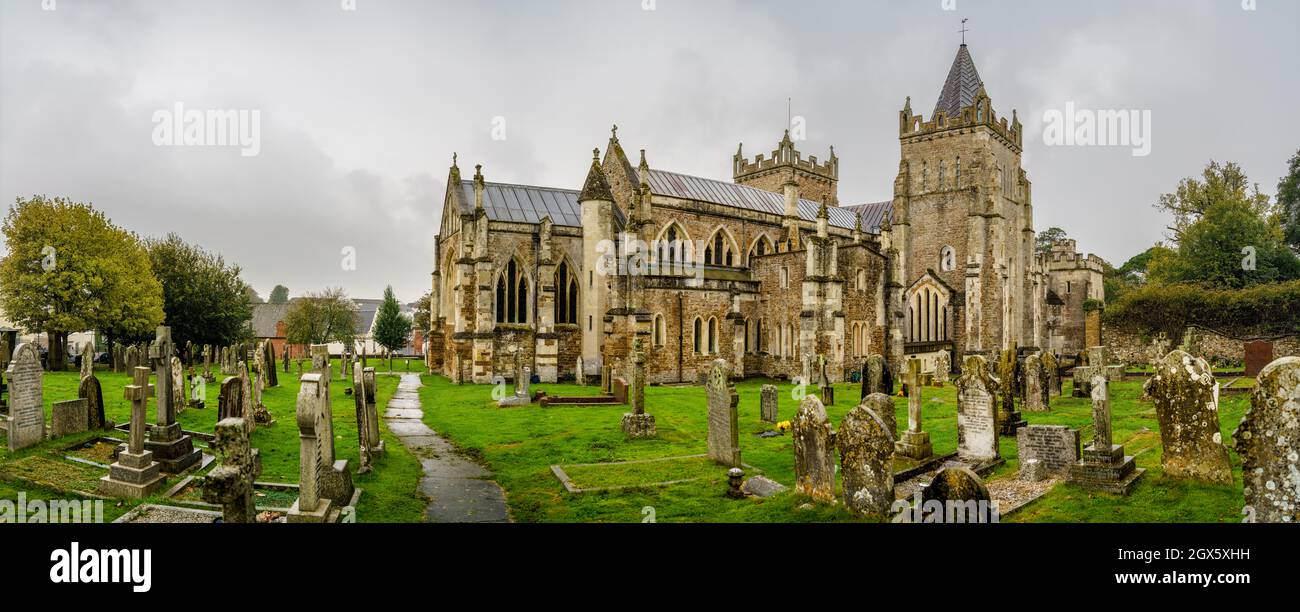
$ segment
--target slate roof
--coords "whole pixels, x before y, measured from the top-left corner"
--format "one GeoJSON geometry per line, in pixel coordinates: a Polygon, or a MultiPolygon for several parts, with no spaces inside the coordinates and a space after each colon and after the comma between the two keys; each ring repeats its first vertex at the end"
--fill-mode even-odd
{"type": "MultiPolygon", "coordinates": [[[[549,215],[554,225],[581,227],[581,210],[578,204],[578,191],[574,190],[487,182],[484,187],[483,206],[490,220],[497,221],[529,223],[536,224],[549,215]]],[[[473,212],[474,200],[473,180],[462,180],[462,187],[469,209],[463,212],[473,212]]]]}
{"type": "Polygon", "coordinates": [[[270,338],[277,337],[277,324],[284,319],[290,304],[275,304],[261,303],[252,305],[252,315],[251,324],[254,338],[270,338]]]}
{"type": "Polygon", "coordinates": [[[888,201],[841,206],[841,209],[849,211],[861,217],[862,221],[862,229],[865,233],[878,234],[882,226],[890,224],[892,220],[892,201],[888,201]]]}
{"type": "MultiPolygon", "coordinates": [[[[784,214],[784,195],[748,186],[717,180],[652,169],[649,174],[648,181],[654,194],[713,203],[766,213],[780,216],[784,214]]],[[[828,221],[831,226],[851,230],[855,225],[854,213],[839,207],[828,207],[828,221]]],[[[797,207],[799,216],[803,221],[815,222],[821,203],[801,198],[797,207]]],[[[871,231],[870,227],[864,222],[863,231],[871,231]]]]}
{"type": "Polygon", "coordinates": [[[948,117],[954,118],[960,115],[961,109],[972,105],[983,83],[979,75],[967,46],[962,43],[952,65],[934,110],[936,114],[940,111],[944,111],[948,117]]]}

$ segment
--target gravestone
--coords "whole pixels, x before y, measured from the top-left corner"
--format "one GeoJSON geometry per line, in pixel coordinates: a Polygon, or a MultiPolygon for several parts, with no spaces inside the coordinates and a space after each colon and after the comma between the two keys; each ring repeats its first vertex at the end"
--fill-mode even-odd
{"type": "Polygon", "coordinates": [[[968,468],[957,466],[948,466],[939,471],[927,486],[922,489],[922,501],[934,500],[947,501],[992,501],[987,488],[975,472],[968,468]]]}
{"type": "Polygon", "coordinates": [[[949,354],[947,350],[942,350],[936,355],[935,363],[934,382],[936,386],[942,386],[948,383],[951,378],[951,363],[949,354]]]}
{"type": "Polygon", "coordinates": [[[582,386],[587,386],[586,377],[584,364],[582,356],[578,356],[576,359],[575,372],[575,384],[582,386]]]}
{"type": "Polygon", "coordinates": [[[146,448],[152,452],[153,458],[161,464],[162,471],[169,474],[176,474],[184,471],[200,461],[202,453],[194,448],[192,438],[185,433],[176,421],[176,411],[172,358],[175,351],[169,327],[159,326],[156,331],[156,340],[150,347],[149,356],[158,363],[155,373],[157,387],[155,397],[157,403],[155,424],[150,428],[146,448]]]}
{"type": "Polygon", "coordinates": [[[353,390],[354,410],[357,427],[360,463],[357,474],[364,474],[370,472],[372,468],[372,459],[371,450],[372,444],[370,434],[370,416],[367,409],[367,390],[364,380],[364,373],[360,363],[354,363],[353,368],[353,390]]]}
{"type": "Polygon", "coordinates": [[[897,423],[895,402],[893,397],[884,393],[875,393],[870,395],[862,401],[862,405],[876,414],[880,419],[891,436],[897,439],[897,423]]]}
{"type": "Polygon", "coordinates": [[[29,343],[22,343],[17,346],[6,371],[8,394],[9,418],[4,422],[8,444],[8,450],[12,452],[38,444],[45,439],[45,423],[43,405],[43,371],[36,345],[29,343]]]}
{"type": "Polygon", "coordinates": [[[52,403],[52,416],[51,437],[56,438],[88,431],[88,406],[86,401],[82,399],[78,399],[52,403]]]}
{"type": "Polygon", "coordinates": [[[978,465],[1000,460],[995,394],[999,385],[988,371],[988,364],[982,356],[973,355],[967,357],[963,365],[963,373],[957,380],[958,396],[957,401],[958,459],[978,465]]]}
{"type": "Polygon", "coordinates": [[[247,419],[248,415],[243,414],[244,404],[242,394],[242,380],[237,377],[227,377],[221,383],[219,392],[218,415],[218,422],[234,418],[247,419]]]}
{"type": "Polygon", "coordinates": [[[203,367],[203,377],[209,382],[213,382],[215,379],[212,370],[212,345],[206,345],[203,350],[203,356],[204,360],[203,367]]]}
{"type": "Polygon", "coordinates": [[[835,404],[834,395],[834,389],[827,372],[827,365],[824,356],[818,356],[818,376],[820,397],[825,405],[829,406],[835,404]]]}
{"type": "Polygon", "coordinates": [[[1265,340],[1259,340],[1244,343],[1244,376],[1249,377],[1258,377],[1265,367],[1273,361],[1274,349],[1273,343],[1265,340]]]}
{"type": "Polygon", "coordinates": [[[260,451],[251,447],[249,438],[250,432],[242,418],[221,420],[216,427],[216,439],[213,447],[222,463],[204,478],[202,496],[205,502],[222,505],[223,523],[255,523],[257,514],[254,500],[254,482],[262,470],[260,451]]]}
{"type": "Polygon", "coordinates": [[[270,340],[264,343],[265,350],[264,362],[266,367],[265,376],[265,385],[272,388],[278,387],[278,377],[274,347],[270,340]]]}
{"type": "Polygon", "coordinates": [[[1114,444],[1112,439],[1109,382],[1105,374],[1093,369],[1093,378],[1090,385],[1093,413],[1094,438],[1092,444],[1084,449],[1082,459],[1071,468],[1070,481],[1084,487],[1120,495],[1129,495],[1145,471],[1137,467],[1133,456],[1126,456],[1122,445],[1114,444]]]}
{"type": "Polygon", "coordinates": [[[779,420],[778,413],[779,402],[778,399],[778,388],[774,385],[766,384],[761,387],[760,398],[760,420],[767,423],[775,423],[779,420]]]}
{"type": "Polygon", "coordinates": [[[1038,461],[1047,477],[1068,477],[1075,464],[1079,461],[1079,448],[1080,442],[1078,430],[1061,425],[1029,425],[1018,430],[1017,435],[1018,456],[1022,472],[1029,461],[1038,461]]]}
{"type": "MultiPolygon", "coordinates": [[[[329,429],[325,422],[328,417],[320,404],[319,389],[323,383],[320,371],[302,375],[296,411],[300,443],[299,463],[300,467],[299,496],[290,509],[286,519],[290,523],[316,523],[331,522],[332,499],[322,494],[322,484],[324,473],[330,469],[333,455],[328,455],[324,438],[329,429]]],[[[315,362],[315,346],[313,346],[313,358],[315,362]]]]}
{"type": "Polygon", "coordinates": [[[600,383],[602,392],[607,394],[612,392],[612,373],[609,365],[602,365],[600,369],[600,383]]]}
{"type": "Polygon", "coordinates": [[[741,467],[741,454],[738,435],[738,395],[735,389],[730,383],[730,363],[723,359],[716,359],[712,364],[706,389],[708,409],[708,456],[718,463],[731,467],[741,467]]]}
{"type": "Polygon", "coordinates": [[[1232,485],[1233,479],[1228,449],[1222,444],[1218,406],[1218,386],[1208,363],[1183,351],[1175,350],[1165,357],[1145,384],[1144,389],[1154,402],[1161,433],[1162,467],[1166,477],[1198,480],[1217,484],[1232,485]]]}
{"type": "Polygon", "coordinates": [[[835,471],[831,427],[824,407],[817,395],[806,395],[802,401],[799,409],[792,421],[792,433],[794,441],[796,490],[818,501],[829,503],[835,502],[835,471]]]}
{"type": "Polygon", "coordinates": [[[1059,368],[1059,363],[1055,356],[1051,351],[1042,353],[1042,364],[1047,380],[1047,399],[1045,401],[1050,407],[1050,397],[1054,396],[1059,397],[1062,393],[1062,383],[1059,368]]]}
{"type": "Polygon", "coordinates": [[[370,449],[372,455],[378,455],[386,452],[386,446],[382,439],[377,408],[377,385],[375,368],[371,367],[362,369],[362,382],[365,392],[366,411],[368,420],[370,449]]]}
{"type": "Polygon", "coordinates": [[[933,456],[933,451],[929,433],[922,430],[922,389],[920,369],[920,361],[911,359],[908,363],[907,385],[908,389],[908,427],[896,444],[896,453],[919,461],[927,459],[933,456]]]}
{"type": "Polygon", "coordinates": [[[526,406],[532,402],[530,387],[531,372],[529,367],[523,365],[523,351],[515,350],[515,357],[514,384],[515,388],[514,393],[499,400],[498,407],[526,406]]]}
{"type": "Polygon", "coordinates": [[[840,469],[845,505],[853,512],[864,515],[884,516],[888,514],[895,499],[892,458],[894,449],[894,437],[880,417],[865,404],[853,408],[841,422],[839,429],[835,434],[835,443],[840,453],[840,469]]]}
{"type": "Polygon", "coordinates": [[[311,349],[314,373],[318,375],[315,381],[304,382],[302,386],[309,387],[316,394],[315,410],[320,416],[317,432],[321,451],[320,494],[333,502],[334,507],[341,508],[349,504],[355,490],[348,467],[348,461],[344,459],[336,459],[330,390],[332,367],[327,345],[312,345],[311,349]]]}
{"type": "Polygon", "coordinates": [[[1244,512],[1250,521],[1265,523],[1300,523],[1300,413],[1300,357],[1288,356],[1275,361],[1261,370],[1251,403],[1234,435],[1236,449],[1242,460],[1245,505],[1244,512]]]}
{"type": "Polygon", "coordinates": [[[80,375],[82,378],[93,375],[94,357],[94,345],[90,342],[86,342],[82,344],[80,352],[80,375]]]}
{"type": "Polygon", "coordinates": [[[1051,408],[1045,404],[1046,389],[1044,383],[1044,375],[1041,355],[1035,353],[1026,357],[1023,364],[1023,380],[1024,388],[1023,395],[1024,399],[1023,410],[1030,412],[1048,412],[1051,408]]]}
{"type": "Polygon", "coordinates": [[[171,385],[172,401],[177,413],[183,411],[187,405],[185,390],[185,377],[184,368],[180,359],[173,356],[170,360],[170,371],[172,379],[171,385]]]}
{"type": "Polygon", "coordinates": [[[1001,435],[1008,436],[1014,436],[1019,428],[1027,425],[1016,405],[1016,397],[1015,386],[1017,365],[1016,350],[1013,344],[1012,348],[1004,350],[999,354],[998,367],[999,396],[998,417],[1001,435]]]}
{"type": "Polygon", "coordinates": [[[629,391],[629,397],[632,411],[623,415],[621,425],[622,430],[630,439],[653,438],[657,433],[655,417],[646,413],[644,402],[645,370],[645,358],[642,341],[638,338],[633,341],[632,364],[632,380],[629,391]]]}
{"type": "Polygon", "coordinates": [[[81,379],[78,390],[78,397],[87,401],[88,425],[89,429],[111,429],[112,425],[105,420],[104,404],[101,385],[97,377],[92,375],[81,379]]]}
{"type": "Polygon", "coordinates": [[[239,360],[236,364],[235,369],[241,388],[240,396],[241,404],[240,412],[245,421],[245,426],[249,427],[251,434],[256,428],[256,420],[255,415],[257,407],[257,398],[254,393],[255,387],[246,362],[239,360]]]}
{"type": "Polygon", "coordinates": [[[153,453],[145,448],[145,432],[147,425],[147,399],[155,396],[155,387],[149,384],[150,368],[138,367],[133,370],[133,384],[126,386],[124,396],[131,404],[130,434],[127,449],[119,453],[115,462],[110,467],[109,474],[101,478],[99,487],[102,494],[112,497],[142,499],[150,496],[166,483],[161,473],[161,466],[153,457],[153,453]]]}
{"type": "Polygon", "coordinates": [[[862,383],[860,399],[864,399],[871,394],[877,393],[892,394],[892,388],[887,388],[885,382],[888,372],[888,365],[883,356],[872,354],[867,357],[862,369],[862,383]]]}

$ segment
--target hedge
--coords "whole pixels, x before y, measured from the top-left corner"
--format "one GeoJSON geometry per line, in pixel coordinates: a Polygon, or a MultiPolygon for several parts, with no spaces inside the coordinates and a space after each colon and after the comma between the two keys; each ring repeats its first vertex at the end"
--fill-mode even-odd
{"type": "Polygon", "coordinates": [[[1144,334],[1164,332],[1171,337],[1179,337],[1187,326],[1194,325],[1241,339],[1265,336],[1283,336],[1300,332],[1300,280],[1285,283],[1267,284],[1239,290],[1216,290],[1188,284],[1148,286],[1128,292],[1114,304],[1108,305],[1104,315],[1105,323],[1122,330],[1144,334]]]}

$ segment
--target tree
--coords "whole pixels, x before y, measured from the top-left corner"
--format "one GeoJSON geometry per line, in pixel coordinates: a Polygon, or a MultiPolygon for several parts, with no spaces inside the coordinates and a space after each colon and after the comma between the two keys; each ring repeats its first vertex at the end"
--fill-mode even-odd
{"type": "Polygon", "coordinates": [[[244,290],[247,301],[251,304],[258,304],[265,303],[264,301],[257,292],[251,285],[246,285],[244,290]]]}
{"type": "Polygon", "coordinates": [[[1146,284],[1150,262],[1157,252],[1169,250],[1165,246],[1158,244],[1131,258],[1118,268],[1107,266],[1103,280],[1106,304],[1114,303],[1130,291],[1140,288],[1146,284]]]}
{"type": "Polygon", "coordinates": [[[149,258],[136,235],[117,227],[93,206],[64,199],[35,196],[26,200],[19,198],[5,217],[2,228],[8,253],[0,262],[0,305],[13,321],[30,332],[47,332],[49,339],[49,369],[59,371],[66,369],[66,340],[69,333],[96,329],[113,339],[111,334],[141,336],[163,322],[162,287],[154,277],[149,258]]]}
{"type": "Polygon", "coordinates": [[[229,345],[250,338],[251,332],[248,324],[253,313],[247,292],[248,286],[240,277],[240,267],[226,264],[222,256],[209,253],[196,246],[185,243],[178,235],[172,233],[160,240],[150,240],[146,243],[154,272],[162,284],[167,325],[171,326],[172,338],[179,347],[188,343],[198,344],[229,345]]]}
{"type": "Polygon", "coordinates": [[[290,344],[308,345],[340,342],[350,347],[354,341],[357,316],[357,307],[341,288],[331,288],[319,293],[310,293],[303,297],[292,302],[285,316],[287,340],[290,344]]]}
{"type": "Polygon", "coordinates": [[[1036,239],[1036,252],[1040,254],[1050,254],[1054,243],[1067,237],[1066,231],[1058,227],[1052,227],[1038,233],[1036,239]]]}
{"type": "Polygon", "coordinates": [[[1288,161],[1288,174],[1280,180],[1277,190],[1277,204],[1282,220],[1286,241],[1293,250],[1300,251],[1300,150],[1288,161]]]}
{"type": "Polygon", "coordinates": [[[403,315],[399,304],[390,285],[385,290],[383,300],[376,315],[374,340],[388,351],[389,371],[392,371],[392,357],[394,352],[406,346],[409,340],[412,329],[412,321],[403,315]]]}
{"type": "Polygon", "coordinates": [[[276,285],[273,289],[268,299],[268,303],[273,304],[286,304],[289,300],[289,292],[288,288],[282,285],[276,285]]]}
{"type": "Polygon", "coordinates": [[[1162,196],[1160,206],[1175,213],[1175,224],[1169,228],[1175,233],[1175,248],[1154,251],[1149,262],[1150,281],[1162,284],[1193,283],[1208,287],[1233,289],[1300,278],[1300,262],[1285,243],[1279,215],[1275,213],[1266,196],[1248,187],[1248,180],[1235,164],[1229,163],[1223,166],[1212,161],[1203,174],[1204,182],[1191,179],[1182,180],[1177,193],[1162,196]]]}
{"type": "Polygon", "coordinates": [[[432,328],[431,309],[432,292],[425,292],[419,299],[414,306],[414,310],[413,315],[415,328],[420,330],[426,338],[432,328]]]}
{"type": "Polygon", "coordinates": [[[1252,186],[1244,173],[1237,164],[1230,162],[1222,165],[1212,160],[1202,173],[1202,180],[1187,178],[1182,180],[1174,193],[1163,194],[1155,205],[1156,208],[1174,214],[1174,224],[1168,227],[1175,241],[1180,240],[1182,234],[1190,225],[1199,220],[1213,204],[1230,201],[1239,202],[1259,216],[1267,216],[1270,212],[1269,197],[1260,192],[1257,185],[1252,186]]]}

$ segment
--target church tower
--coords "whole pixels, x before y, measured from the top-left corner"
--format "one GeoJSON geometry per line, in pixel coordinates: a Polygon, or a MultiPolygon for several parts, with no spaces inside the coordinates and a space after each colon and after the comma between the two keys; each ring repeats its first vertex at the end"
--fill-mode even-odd
{"type": "Polygon", "coordinates": [[[760,153],[751,161],[744,157],[742,142],[733,158],[733,178],[735,183],[778,193],[784,193],[786,184],[792,181],[797,188],[798,197],[832,206],[838,206],[837,191],[839,161],[831,146],[829,160],[821,164],[815,155],[804,159],[786,130],[782,139],[769,158],[760,153]]]}
{"type": "Polygon", "coordinates": [[[894,191],[893,239],[899,251],[902,291],[891,306],[902,327],[907,354],[925,359],[949,350],[958,359],[962,354],[997,351],[1012,344],[1036,346],[1033,271],[1034,243],[1030,184],[1021,165],[1022,129],[1014,111],[1009,119],[997,115],[966,43],[959,47],[929,120],[913,112],[910,96],[899,115],[901,159],[894,191]]]}

